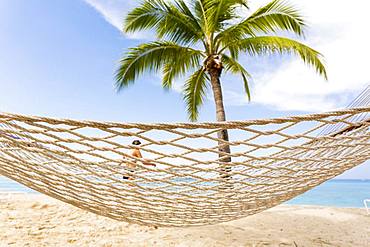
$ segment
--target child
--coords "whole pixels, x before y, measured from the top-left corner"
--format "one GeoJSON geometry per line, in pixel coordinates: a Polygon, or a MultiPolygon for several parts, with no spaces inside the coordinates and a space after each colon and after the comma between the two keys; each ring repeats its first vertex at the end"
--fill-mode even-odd
{"type": "MultiPolygon", "coordinates": [[[[132,145],[138,146],[131,150],[131,156],[141,159],[143,158],[143,157],[140,151],[139,147],[141,144],[142,143],[138,140],[134,140],[132,143],[132,145]]],[[[127,169],[129,173],[133,173],[135,168],[136,168],[136,165],[132,163],[136,163],[136,161],[132,162],[127,164],[127,169]]],[[[156,165],[152,163],[144,161],[142,164],[150,166],[156,167],[156,165]]],[[[124,179],[132,179],[131,177],[127,176],[123,176],[124,179]]]]}

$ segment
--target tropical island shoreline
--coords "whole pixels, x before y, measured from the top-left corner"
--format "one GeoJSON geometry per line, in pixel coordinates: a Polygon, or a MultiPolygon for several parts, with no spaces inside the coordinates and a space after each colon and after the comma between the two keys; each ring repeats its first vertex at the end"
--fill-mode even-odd
{"type": "Polygon", "coordinates": [[[11,193],[0,195],[0,246],[139,246],[370,246],[370,218],[365,209],[357,208],[339,208],[318,206],[288,205],[281,205],[261,213],[231,222],[208,226],[184,228],[156,228],[120,222],[90,213],[40,194],[22,194],[11,193]]]}

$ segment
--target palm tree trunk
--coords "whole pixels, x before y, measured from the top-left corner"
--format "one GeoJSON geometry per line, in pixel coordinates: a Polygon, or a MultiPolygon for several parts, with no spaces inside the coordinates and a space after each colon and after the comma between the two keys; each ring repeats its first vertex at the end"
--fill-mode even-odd
{"type": "MultiPolygon", "coordinates": [[[[223,102],[223,98],[221,86],[220,81],[221,69],[211,68],[209,72],[211,79],[211,84],[216,107],[216,117],[217,121],[226,121],[225,111],[223,102]]],[[[230,145],[223,143],[229,141],[228,133],[227,129],[223,129],[217,133],[218,139],[220,140],[218,143],[219,148],[218,149],[220,153],[219,155],[219,162],[226,163],[231,162],[230,151],[230,145]]],[[[230,172],[231,168],[226,164],[221,165],[221,177],[225,178],[229,178],[230,176],[224,173],[230,172]]]]}

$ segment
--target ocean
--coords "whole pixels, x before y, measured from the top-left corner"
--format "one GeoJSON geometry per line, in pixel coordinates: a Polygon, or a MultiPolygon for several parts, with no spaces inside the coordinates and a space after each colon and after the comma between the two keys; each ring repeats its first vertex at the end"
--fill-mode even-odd
{"type": "MultiPolygon", "coordinates": [[[[328,181],[313,189],[291,200],[286,202],[286,204],[297,205],[319,205],[323,206],[346,207],[352,207],[359,208],[364,207],[363,200],[370,199],[370,180],[341,179],[334,179],[329,181],[328,181]]],[[[0,193],[12,192],[31,193],[38,193],[26,187],[7,178],[0,176],[0,193]]]]}

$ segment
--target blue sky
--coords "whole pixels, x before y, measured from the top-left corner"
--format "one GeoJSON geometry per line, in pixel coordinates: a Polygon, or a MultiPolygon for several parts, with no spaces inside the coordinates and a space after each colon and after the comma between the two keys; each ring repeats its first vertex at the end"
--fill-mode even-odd
{"type": "MultiPolygon", "coordinates": [[[[0,0],[0,111],[68,118],[134,122],[172,122],[187,121],[186,108],[182,100],[182,95],[176,90],[166,92],[161,89],[159,75],[145,75],[132,87],[119,93],[115,93],[113,75],[119,58],[127,48],[138,44],[151,37],[151,34],[145,33],[135,36],[124,36],[117,28],[123,15],[134,6],[136,1],[110,0],[63,0],[56,1],[34,0],[0,0]]],[[[353,57],[344,48],[350,42],[348,34],[356,31],[351,23],[341,23],[339,16],[343,13],[334,13],[330,23],[326,23],[319,13],[313,11],[312,6],[300,3],[305,8],[312,24],[306,43],[313,45],[326,55],[330,78],[329,82],[323,82],[311,70],[304,67],[295,59],[285,59],[278,63],[276,59],[255,59],[245,62],[255,77],[252,82],[253,96],[252,102],[248,104],[242,92],[240,82],[231,77],[224,77],[227,118],[236,120],[272,117],[326,110],[344,106],[368,84],[367,70],[360,66],[370,52],[364,48],[353,57]],[[340,48],[344,60],[357,59],[358,66],[347,63],[346,72],[336,56],[340,48]]],[[[344,174],[341,178],[370,178],[370,164],[366,164],[344,174]]],[[[206,101],[201,111],[200,121],[212,121],[214,117],[214,106],[212,101],[206,101]]],[[[369,35],[365,35],[361,42],[366,42],[369,35]]]]}

